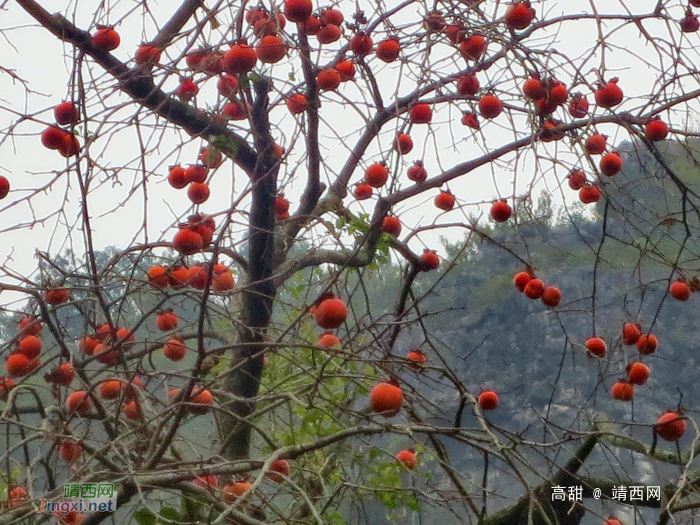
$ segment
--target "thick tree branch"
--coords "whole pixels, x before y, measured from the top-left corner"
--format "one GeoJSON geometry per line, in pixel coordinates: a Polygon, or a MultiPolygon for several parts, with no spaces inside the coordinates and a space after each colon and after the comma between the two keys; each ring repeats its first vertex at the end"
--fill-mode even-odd
{"type": "Polygon", "coordinates": [[[601,436],[595,434],[590,436],[584,441],[571,458],[559,471],[552,480],[552,485],[569,485],[573,483],[576,475],[599,441],[601,436]]]}
{"type": "Polygon", "coordinates": [[[151,75],[144,71],[131,69],[107,52],[95,48],[91,43],[90,34],[76,27],[60,14],[53,15],[49,13],[33,0],[17,0],[18,4],[44,27],[63,41],[70,43],[91,57],[119,82],[120,90],[132,97],[136,102],[152,110],[157,114],[172,123],[179,126],[193,136],[200,136],[206,140],[216,137],[222,137],[232,146],[224,151],[240,167],[250,175],[254,172],[258,156],[242,137],[227,129],[225,123],[214,120],[203,111],[171,97],[156,86],[151,75]]]}
{"type": "Polygon", "coordinates": [[[242,294],[243,303],[241,325],[238,336],[239,344],[234,350],[234,356],[226,379],[225,390],[233,394],[235,398],[221,408],[232,411],[232,415],[223,415],[221,419],[221,455],[231,459],[248,457],[250,445],[251,427],[242,421],[253,414],[255,406],[254,399],[258,393],[263,364],[263,355],[260,349],[264,342],[266,330],[270,322],[276,290],[272,278],[272,270],[274,255],[274,203],[276,195],[278,163],[272,156],[273,143],[268,118],[268,107],[271,84],[267,78],[257,77],[253,82],[256,97],[251,122],[256,140],[257,150],[261,152],[252,175],[253,184],[249,234],[249,268],[246,285],[242,294]]]}
{"type": "Polygon", "coordinates": [[[323,188],[320,182],[320,157],[318,136],[319,120],[318,112],[319,106],[318,90],[314,68],[310,55],[310,48],[305,31],[299,31],[300,47],[302,58],[302,69],[307,87],[306,94],[308,104],[306,113],[308,125],[306,136],[306,142],[308,158],[307,163],[308,169],[307,184],[301,199],[301,203],[296,213],[303,224],[307,216],[313,211],[320,197],[323,188]]]}
{"type": "Polygon", "coordinates": [[[179,34],[182,29],[199,8],[203,6],[204,0],[184,0],[183,4],[179,8],[165,25],[161,29],[151,43],[161,49],[165,47],[179,34]]]}
{"type": "Polygon", "coordinates": [[[584,508],[575,502],[565,501],[554,501],[552,495],[552,486],[572,487],[583,485],[576,474],[593,450],[600,438],[598,435],[592,435],[585,440],[566,464],[551,480],[544,483],[522,498],[514,505],[490,515],[482,521],[480,525],[519,525],[530,522],[529,517],[532,505],[538,507],[532,514],[532,525],[550,525],[554,523],[570,525],[578,525],[583,517],[584,513],[584,508]]]}
{"type": "MultiPolygon", "coordinates": [[[[373,260],[382,232],[382,221],[389,209],[386,199],[380,199],[377,203],[370,227],[366,234],[356,242],[356,246],[352,249],[330,250],[318,249],[295,260],[288,261],[278,269],[274,281],[277,287],[285,282],[291,275],[305,268],[326,263],[344,267],[363,267],[369,265],[373,260]]],[[[351,216],[347,210],[343,208],[339,197],[332,194],[318,203],[325,209],[334,210],[342,216],[351,216]]],[[[394,247],[411,260],[417,261],[417,257],[413,256],[406,246],[397,243],[394,247]]]]}
{"type": "Polygon", "coordinates": [[[688,452],[680,457],[676,451],[654,449],[650,446],[628,437],[622,435],[609,433],[603,439],[611,445],[627,449],[632,451],[665,463],[679,465],[681,466],[686,465],[691,457],[696,457],[700,451],[700,443],[696,443],[688,452]]]}

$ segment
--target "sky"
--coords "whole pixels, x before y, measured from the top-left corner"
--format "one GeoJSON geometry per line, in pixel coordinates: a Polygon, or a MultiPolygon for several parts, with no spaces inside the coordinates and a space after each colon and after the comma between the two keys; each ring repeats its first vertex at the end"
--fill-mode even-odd
{"type": "MultiPolygon", "coordinates": [[[[12,191],[1,203],[0,283],[21,285],[24,278],[39,282],[37,250],[55,255],[70,249],[82,257],[87,243],[82,224],[81,180],[89,186],[87,203],[96,249],[172,239],[176,225],[194,211],[184,191],[171,188],[166,181],[169,165],[195,163],[202,141],[158,124],[115,89],[115,82],[87,57],[79,69],[74,69],[74,51],[38,25],[14,2],[7,3],[1,20],[0,83],[0,173],[10,180],[12,191]],[[42,147],[39,135],[53,120],[52,107],[63,100],[78,99],[79,79],[87,89],[85,110],[90,119],[77,125],[82,144],[89,134],[91,164],[82,156],[78,164],[42,147]],[[6,73],[12,71],[22,82],[6,73]]],[[[681,34],[676,24],[662,20],[646,20],[642,27],[657,38],[655,47],[634,26],[620,27],[620,23],[571,20],[551,27],[528,40],[544,63],[555,66],[568,84],[577,70],[582,75],[573,91],[585,92],[592,103],[591,88],[599,70],[605,79],[619,76],[626,98],[620,109],[637,114],[649,111],[650,96],[673,71],[683,76],[696,59],[697,34],[681,34]],[[684,51],[675,58],[670,49],[680,45],[684,51]]],[[[463,224],[475,215],[486,223],[489,203],[496,197],[519,198],[530,192],[535,201],[541,190],[551,191],[557,204],[576,202],[576,195],[566,187],[565,177],[572,167],[581,165],[589,171],[584,159],[568,140],[526,148],[447,184],[461,207],[445,214],[435,209],[432,202],[438,190],[432,189],[400,204],[392,211],[403,221],[405,237],[413,227],[457,223],[456,228],[433,228],[412,237],[408,245],[419,254],[425,246],[440,250],[440,236],[455,240],[464,236],[463,224]]],[[[457,104],[435,104],[432,124],[411,127],[415,150],[402,158],[391,151],[391,143],[404,118],[392,121],[368,150],[351,180],[358,183],[365,167],[376,160],[387,160],[397,187],[409,187],[405,172],[414,160],[423,160],[430,177],[528,134],[532,128],[524,111],[507,111],[492,121],[482,121],[482,131],[477,133],[459,124],[462,112],[475,106],[464,100],[457,104]]],[[[99,2],[45,0],[41,4],[51,12],[59,12],[84,29],[94,31],[97,24],[114,24],[121,36],[121,46],[112,53],[126,63],[140,43],[153,37],[172,12],[173,2],[131,1],[99,2]]],[[[370,57],[385,104],[412,91],[417,84],[465,69],[467,65],[443,39],[431,47],[430,68],[425,68],[413,32],[426,7],[416,3],[399,10],[392,29],[406,44],[401,63],[386,65],[370,57]]],[[[370,100],[363,80],[344,83],[336,93],[321,94],[322,175],[326,183],[332,181],[364,126],[370,100]]],[[[245,233],[248,182],[244,174],[228,161],[211,178],[212,197],[199,209],[216,214],[237,204],[229,241],[238,248],[245,233]]],[[[281,144],[290,151],[279,181],[294,210],[305,183],[305,149],[298,122],[280,103],[270,114],[281,144]]],[[[533,1],[538,21],[562,14],[592,13],[646,13],[652,10],[656,0],[628,2],[609,1],[533,1]]],[[[519,87],[525,77],[522,64],[510,56],[505,67],[495,67],[478,75],[483,88],[503,93],[504,102],[523,108],[519,87]]],[[[224,8],[217,17],[221,27],[206,26],[198,36],[188,29],[164,55],[163,63],[181,56],[184,46],[195,48],[205,41],[219,44],[232,39],[230,24],[237,11],[224,8]]],[[[295,53],[293,59],[257,70],[276,76],[273,104],[281,101],[281,95],[303,87],[295,53]]],[[[692,105],[681,105],[678,111],[661,113],[678,131],[697,126],[692,105]]],[[[215,80],[203,83],[195,103],[204,109],[216,104],[215,80]]],[[[613,145],[629,138],[629,133],[611,124],[597,127],[613,145]]],[[[679,95],[680,89],[698,89],[697,77],[691,75],[662,92],[666,98],[679,95]]],[[[353,212],[371,214],[375,199],[359,203],[349,195],[344,202],[353,212]]],[[[486,0],[484,10],[497,18],[505,12],[506,3],[486,0]]],[[[682,18],[685,8],[682,2],[669,2],[667,12],[674,21],[682,18]]],[[[340,47],[336,42],[317,53],[319,63],[326,63],[340,47]]],[[[326,243],[329,238],[318,229],[308,233],[307,239],[326,243]]],[[[18,294],[0,291],[0,304],[16,301],[18,294]]],[[[174,90],[179,78],[169,74],[163,86],[166,91],[174,90]]],[[[360,2],[371,21],[376,14],[370,2],[360,2]]],[[[337,2],[347,16],[356,2],[337,2]]],[[[390,33],[382,25],[375,32],[377,41],[390,33]]],[[[487,55],[499,51],[498,44],[490,44],[487,55]]],[[[441,93],[454,93],[453,85],[447,85],[441,93]]],[[[206,1],[210,9],[225,4],[206,1]]],[[[400,3],[385,2],[386,11],[400,3]]]]}

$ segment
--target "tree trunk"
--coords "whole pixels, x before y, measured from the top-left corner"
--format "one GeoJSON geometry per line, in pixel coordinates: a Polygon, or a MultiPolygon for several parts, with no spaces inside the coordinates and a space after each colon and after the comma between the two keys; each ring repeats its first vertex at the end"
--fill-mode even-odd
{"type": "Polygon", "coordinates": [[[235,349],[224,389],[237,398],[221,406],[225,411],[220,419],[221,454],[228,459],[246,459],[250,454],[251,428],[246,419],[255,411],[255,404],[253,400],[258,394],[263,365],[263,354],[266,332],[271,320],[276,291],[272,278],[274,255],[274,231],[275,225],[274,206],[276,195],[277,173],[279,164],[272,154],[274,144],[270,136],[268,116],[268,94],[272,84],[264,77],[257,77],[252,84],[256,95],[251,122],[253,128],[258,159],[252,177],[253,184],[248,247],[248,276],[242,296],[242,312],[237,344],[235,349]]]}

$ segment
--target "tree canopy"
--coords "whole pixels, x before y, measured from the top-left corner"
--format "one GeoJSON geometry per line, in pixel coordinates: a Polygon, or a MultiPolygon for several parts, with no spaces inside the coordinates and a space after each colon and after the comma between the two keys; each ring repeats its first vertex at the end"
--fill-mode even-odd
{"type": "Polygon", "coordinates": [[[0,59],[0,197],[5,224],[1,227],[0,426],[0,523],[277,524],[415,523],[435,520],[486,525],[693,522],[698,499],[694,293],[700,290],[696,236],[699,225],[697,36],[700,1],[452,0],[387,2],[291,0],[255,3],[197,0],[168,3],[6,0],[0,30],[7,49],[0,59]],[[99,483],[115,486],[110,508],[67,506],[99,483]]]}

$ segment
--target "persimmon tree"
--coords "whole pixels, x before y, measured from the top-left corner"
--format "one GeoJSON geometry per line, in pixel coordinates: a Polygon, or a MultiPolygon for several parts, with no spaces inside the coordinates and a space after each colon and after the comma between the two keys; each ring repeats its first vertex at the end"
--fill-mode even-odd
{"type": "MultiPolygon", "coordinates": [[[[317,3],[306,0],[254,3],[187,0],[180,5],[124,2],[102,3],[8,0],[2,3],[0,77],[3,81],[0,190],[7,250],[0,285],[13,326],[2,342],[2,476],[9,511],[0,514],[0,523],[309,523],[398,522],[410,512],[462,522],[492,524],[603,522],[612,512],[668,524],[670,520],[692,522],[697,503],[697,436],[691,400],[653,408],[659,421],[635,416],[635,392],[646,389],[663,400],[677,395],[672,385],[655,384],[649,365],[664,348],[653,327],[667,301],[690,301],[700,286],[692,237],[699,224],[696,178],[673,159],[698,166],[691,140],[698,103],[696,1],[505,2],[490,0],[317,3]],[[517,391],[506,391],[509,352],[486,373],[475,362],[483,319],[465,328],[459,349],[441,339],[434,328],[445,313],[434,299],[453,273],[483,257],[488,246],[511,264],[502,293],[546,316],[548,338],[550,390],[522,424],[517,391]],[[545,207],[557,207],[578,233],[578,253],[592,254],[592,274],[568,289],[547,278],[561,253],[548,253],[530,236],[545,207]],[[114,482],[119,496],[117,513],[36,514],[31,502],[61,498],[63,483],[114,482]],[[656,478],[622,475],[612,467],[630,456],[659,467],[656,478]],[[603,285],[598,272],[620,262],[627,276],[603,285]],[[644,499],[619,501],[619,488],[643,487],[644,499]],[[628,265],[607,249],[619,244],[635,251],[628,265]],[[574,367],[578,381],[574,390],[560,380],[565,367],[574,367]],[[618,290],[616,301],[601,306],[602,288],[618,290]],[[603,226],[592,239],[584,223],[594,216],[603,226]],[[659,499],[647,497],[646,486],[660,486],[659,499]],[[555,198],[534,206],[543,189],[555,198]],[[573,500],[555,494],[581,488],[573,500]],[[639,205],[651,186],[660,191],[639,205]],[[568,329],[573,316],[583,331],[568,329]]],[[[476,287],[451,291],[477,303],[484,298],[476,287]]]]}

